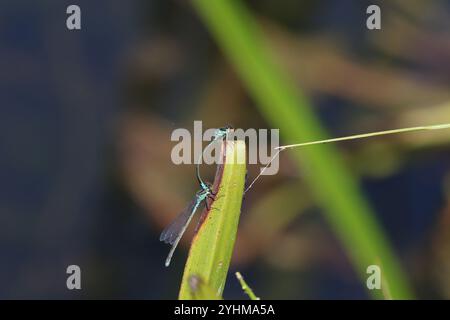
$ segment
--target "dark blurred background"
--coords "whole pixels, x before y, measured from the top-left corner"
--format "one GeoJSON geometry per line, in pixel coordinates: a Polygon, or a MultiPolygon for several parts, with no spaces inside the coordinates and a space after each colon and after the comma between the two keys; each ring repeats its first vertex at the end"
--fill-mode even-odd
{"type": "MultiPolygon", "coordinates": [[[[169,269],[163,266],[169,247],[158,241],[160,231],[177,215],[197,189],[193,165],[175,166],[170,159],[170,133],[181,126],[192,130],[193,120],[202,120],[206,129],[230,123],[239,128],[268,128],[229,63],[225,60],[188,1],[143,0],[51,1],[1,0],[0,11],[0,298],[47,298],[105,298],[176,299],[192,231],[183,240],[169,269]],[[66,27],[66,7],[73,3],[81,7],[82,30],[70,32],[66,27]],[[82,269],[82,291],[66,289],[66,268],[73,263],[82,269]]],[[[325,127],[335,136],[450,121],[450,2],[436,0],[368,1],[352,0],[268,1],[245,1],[257,18],[278,60],[311,99],[325,127]],[[374,3],[382,7],[382,31],[368,31],[365,26],[367,6],[374,3]]],[[[247,299],[232,274],[239,269],[259,296],[266,299],[369,298],[345,254],[287,155],[282,155],[279,175],[262,178],[244,201],[235,254],[224,294],[224,298],[247,299]]],[[[349,166],[358,177],[419,298],[450,298],[450,164],[449,131],[395,136],[338,144],[349,166]]],[[[259,166],[249,166],[249,176],[254,178],[259,166]]],[[[214,168],[204,168],[204,175],[212,178],[214,168]]]]}

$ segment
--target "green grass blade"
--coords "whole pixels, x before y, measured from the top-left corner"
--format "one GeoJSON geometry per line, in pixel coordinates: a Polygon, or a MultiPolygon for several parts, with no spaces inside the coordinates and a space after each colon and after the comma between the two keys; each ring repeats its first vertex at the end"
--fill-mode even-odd
{"type": "Polygon", "coordinates": [[[218,190],[211,208],[193,240],[185,268],[178,299],[195,299],[189,285],[189,278],[194,275],[200,277],[214,292],[216,296],[221,296],[223,291],[234,246],[240,214],[245,181],[246,167],[245,160],[246,154],[244,141],[228,141],[225,148],[224,165],[219,166],[214,188],[218,190]]]}
{"type": "MultiPolygon", "coordinates": [[[[280,134],[285,141],[309,141],[325,139],[326,135],[306,98],[299,90],[292,80],[287,78],[273,60],[264,44],[262,33],[258,28],[256,21],[241,1],[231,0],[194,0],[193,4],[215,39],[234,66],[255,101],[262,114],[271,126],[280,129],[280,134]]],[[[383,265],[383,279],[388,285],[393,299],[411,298],[412,295],[402,270],[369,206],[359,191],[357,182],[345,166],[340,155],[332,145],[320,145],[313,147],[291,151],[297,163],[306,173],[307,182],[323,209],[331,225],[341,240],[358,274],[365,284],[367,266],[373,264],[379,259],[383,265]]],[[[383,298],[381,290],[370,290],[374,297],[383,298]]]]}

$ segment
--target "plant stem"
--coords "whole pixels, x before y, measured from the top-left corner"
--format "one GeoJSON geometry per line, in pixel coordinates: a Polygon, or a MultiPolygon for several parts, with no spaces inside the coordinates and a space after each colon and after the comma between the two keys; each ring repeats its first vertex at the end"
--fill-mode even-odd
{"type": "Polygon", "coordinates": [[[404,128],[374,132],[364,134],[360,134],[348,136],[329,139],[308,142],[296,144],[286,145],[281,146],[274,148],[278,150],[283,150],[292,148],[312,145],[328,143],[342,141],[358,139],[371,137],[385,135],[403,133],[408,132],[428,130],[437,130],[446,129],[450,128],[450,124],[438,124],[440,125],[421,126],[404,128]]]}
{"type": "Polygon", "coordinates": [[[253,291],[247,284],[242,276],[240,272],[236,272],[235,274],[237,278],[240,283],[242,288],[247,295],[248,295],[251,300],[260,300],[260,298],[255,295],[253,291]]]}

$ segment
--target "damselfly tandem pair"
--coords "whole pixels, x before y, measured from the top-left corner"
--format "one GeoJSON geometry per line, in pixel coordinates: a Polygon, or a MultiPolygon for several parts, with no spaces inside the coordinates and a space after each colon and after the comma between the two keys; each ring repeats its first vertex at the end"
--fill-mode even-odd
{"type": "Polygon", "coordinates": [[[203,201],[208,208],[208,199],[214,200],[215,193],[211,189],[210,184],[204,182],[201,177],[199,168],[201,160],[206,149],[210,147],[213,143],[224,139],[226,140],[228,135],[232,129],[230,125],[225,127],[215,130],[212,141],[208,144],[202,152],[197,162],[196,169],[196,176],[200,186],[200,190],[196,194],[194,198],[191,202],[166,229],[164,229],[160,236],[160,240],[171,245],[172,246],[166,259],[165,264],[166,268],[170,265],[171,259],[176,248],[180,240],[187,228],[195,213],[202,203],[203,201]]]}
{"type": "MultiPolygon", "coordinates": [[[[160,240],[173,245],[166,260],[166,266],[170,265],[170,260],[177,245],[196,211],[203,201],[207,207],[208,205],[207,199],[214,199],[214,195],[209,184],[205,183],[202,179],[199,172],[200,158],[197,164],[196,171],[196,176],[201,188],[196,195],[188,207],[176,218],[174,222],[165,229],[160,236],[160,240]]],[[[438,130],[450,128],[450,123],[425,126],[420,126],[382,131],[354,135],[342,137],[295,144],[280,146],[276,148],[277,152],[270,160],[268,164],[263,168],[257,176],[244,191],[245,194],[264,172],[272,162],[282,151],[294,148],[327,143],[365,138],[377,136],[425,130],[438,130]]],[[[232,129],[230,125],[216,130],[211,141],[203,151],[200,157],[203,157],[205,150],[215,142],[227,138],[232,129]]]]}

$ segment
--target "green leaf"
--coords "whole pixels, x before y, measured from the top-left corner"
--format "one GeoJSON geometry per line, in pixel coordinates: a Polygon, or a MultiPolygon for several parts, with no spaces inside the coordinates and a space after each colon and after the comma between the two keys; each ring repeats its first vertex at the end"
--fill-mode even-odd
{"type": "MultiPolygon", "coordinates": [[[[273,128],[279,128],[282,138],[291,143],[324,139],[326,134],[306,97],[292,80],[275,63],[264,42],[263,34],[259,29],[256,21],[240,0],[194,0],[192,3],[217,42],[231,62],[256,103],[261,113],[273,128]]],[[[305,178],[316,199],[323,209],[330,224],[340,239],[346,250],[351,261],[365,286],[367,276],[366,271],[367,267],[380,261],[383,267],[382,276],[390,291],[392,298],[397,299],[411,298],[412,295],[404,274],[392,250],[369,205],[359,190],[357,181],[345,165],[340,153],[331,144],[301,148],[292,152],[297,167],[305,173],[305,178]]],[[[381,290],[370,290],[375,298],[383,298],[381,290]]]]}
{"type": "Polygon", "coordinates": [[[246,169],[246,153],[244,141],[227,141],[222,148],[223,164],[218,167],[213,190],[217,190],[211,209],[206,211],[206,216],[193,239],[186,265],[179,294],[179,299],[195,299],[189,284],[190,277],[194,275],[199,277],[212,289],[216,296],[221,296],[223,291],[234,246],[241,209],[244,188],[246,169]]]}

